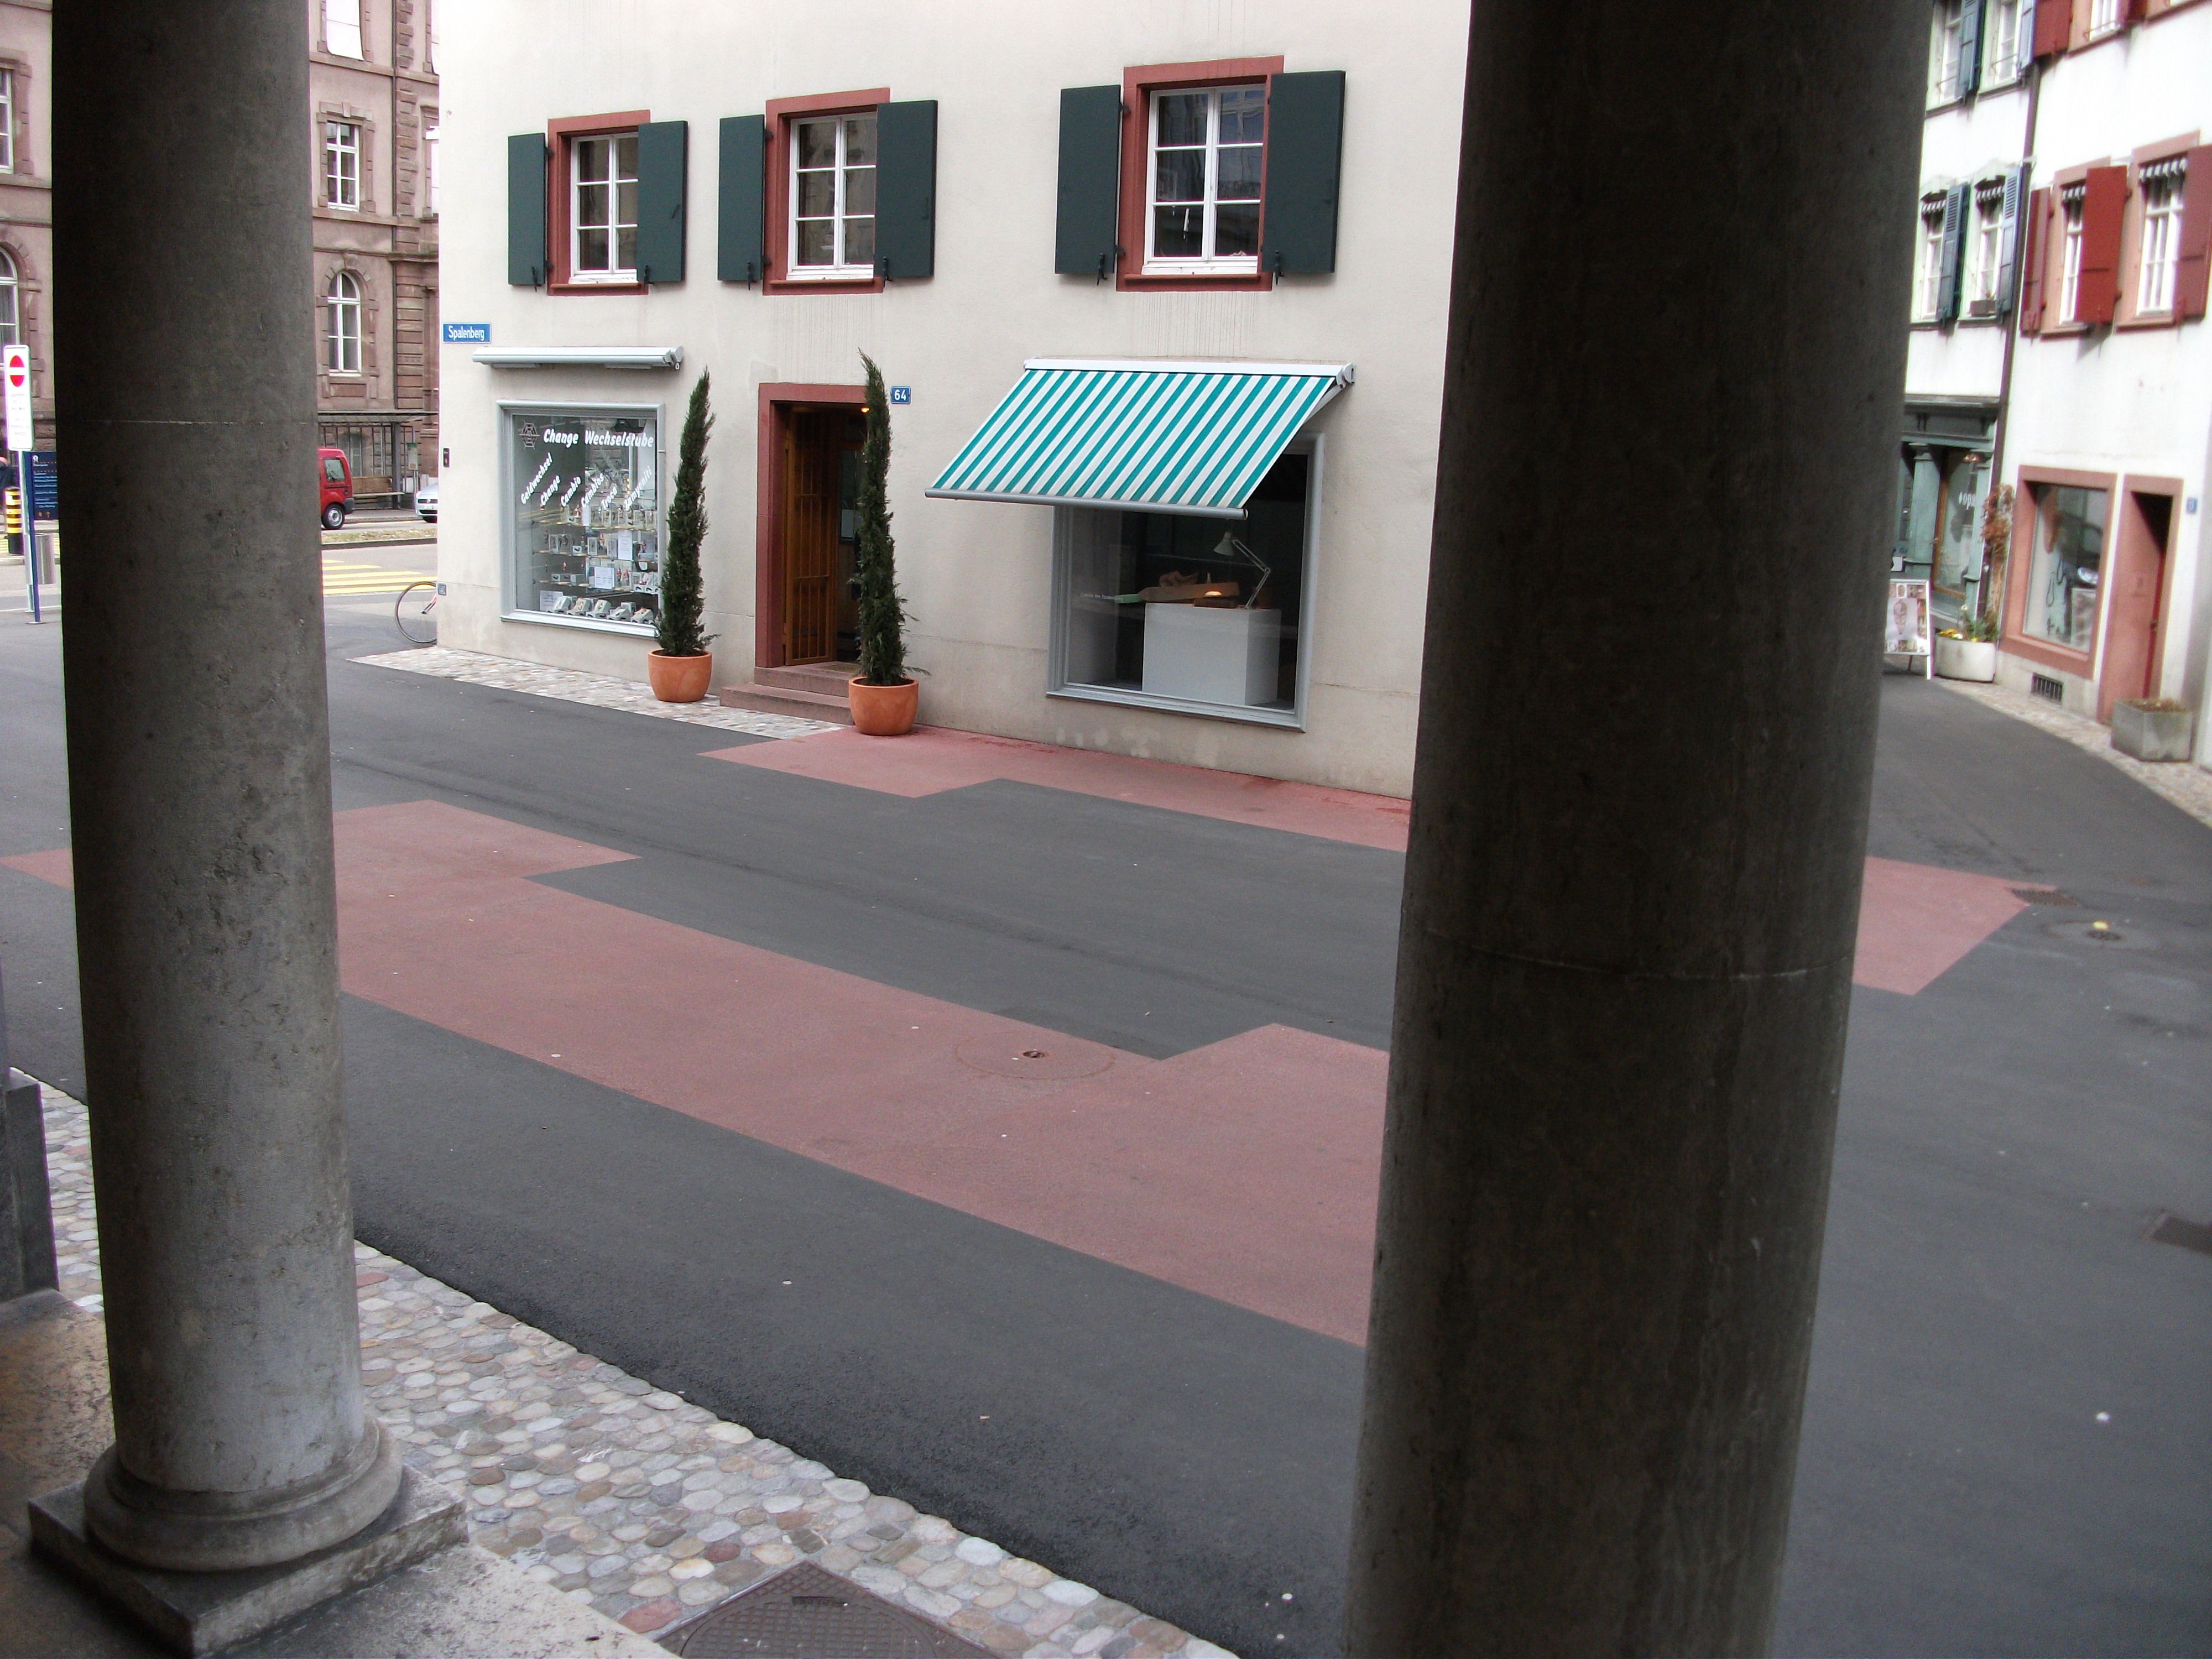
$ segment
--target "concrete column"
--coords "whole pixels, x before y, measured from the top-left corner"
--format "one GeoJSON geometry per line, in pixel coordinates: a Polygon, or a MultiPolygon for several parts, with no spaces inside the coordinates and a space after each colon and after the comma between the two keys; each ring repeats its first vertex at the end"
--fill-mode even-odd
{"type": "Polygon", "coordinates": [[[72,557],[64,629],[80,972],[116,1439],[86,1482],[83,1511],[95,1538],[128,1561],[173,1569],[242,1568],[289,1560],[352,1534],[386,1510],[401,1481],[397,1448],[364,1413],[350,1251],[351,1214],[340,1095],[331,805],[316,501],[307,11],[297,0],[105,1],[60,6],[54,15],[55,306],[59,446],[71,459],[62,512],[72,557]]]}
{"type": "Polygon", "coordinates": [[[1767,1640],[1793,1475],[1850,979],[1878,685],[1881,583],[1893,532],[1924,21],[1881,0],[1810,6],[1747,0],[1597,8],[1486,0],[1473,13],[1434,541],[1347,1626],[1353,1656],[1756,1653],[1767,1640]]]}

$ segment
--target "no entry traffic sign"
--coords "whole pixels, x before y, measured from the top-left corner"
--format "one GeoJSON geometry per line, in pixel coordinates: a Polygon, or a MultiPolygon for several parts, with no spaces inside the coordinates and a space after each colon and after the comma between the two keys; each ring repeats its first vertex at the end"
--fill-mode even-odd
{"type": "Polygon", "coordinates": [[[28,451],[35,447],[33,440],[28,347],[23,343],[13,343],[0,348],[0,393],[4,393],[5,447],[11,452],[28,451]]]}

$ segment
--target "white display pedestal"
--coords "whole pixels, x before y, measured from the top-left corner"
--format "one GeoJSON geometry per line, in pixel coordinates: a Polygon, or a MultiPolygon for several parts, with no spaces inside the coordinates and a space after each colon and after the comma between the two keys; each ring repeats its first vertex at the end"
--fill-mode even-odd
{"type": "Polygon", "coordinates": [[[1265,706],[1279,700],[1279,611],[1202,607],[1189,603],[1146,603],[1141,687],[1146,694],[1239,706],[1265,706]]]}

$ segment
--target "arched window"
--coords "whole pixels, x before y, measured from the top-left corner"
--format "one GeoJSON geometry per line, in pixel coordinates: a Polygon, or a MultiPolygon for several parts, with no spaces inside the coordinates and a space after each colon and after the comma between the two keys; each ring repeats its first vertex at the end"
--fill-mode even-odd
{"type": "Polygon", "coordinates": [[[360,283],[353,274],[341,271],[332,278],[326,292],[325,365],[330,373],[343,374],[361,374],[362,301],[360,283]]]}
{"type": "Polygon", "coordinates": [[[15,343],[21,339],[17,267],[10,255],[4,250],[0,250],[0,343],[15,343]]]}

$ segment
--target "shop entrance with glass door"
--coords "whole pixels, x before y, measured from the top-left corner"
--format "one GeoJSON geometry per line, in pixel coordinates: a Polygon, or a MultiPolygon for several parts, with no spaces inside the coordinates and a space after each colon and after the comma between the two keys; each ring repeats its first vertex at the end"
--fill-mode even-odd
{"type": "Polygon", "coordinates": [[[778,568],[771,585],[780,603],[780,665],[791,667],[854,661],[857,657],[857,614],[854,592],[860,452],[865,438],[865,417],[854,408],[779,406],[780,470],[771,548],[778,568]]]}

